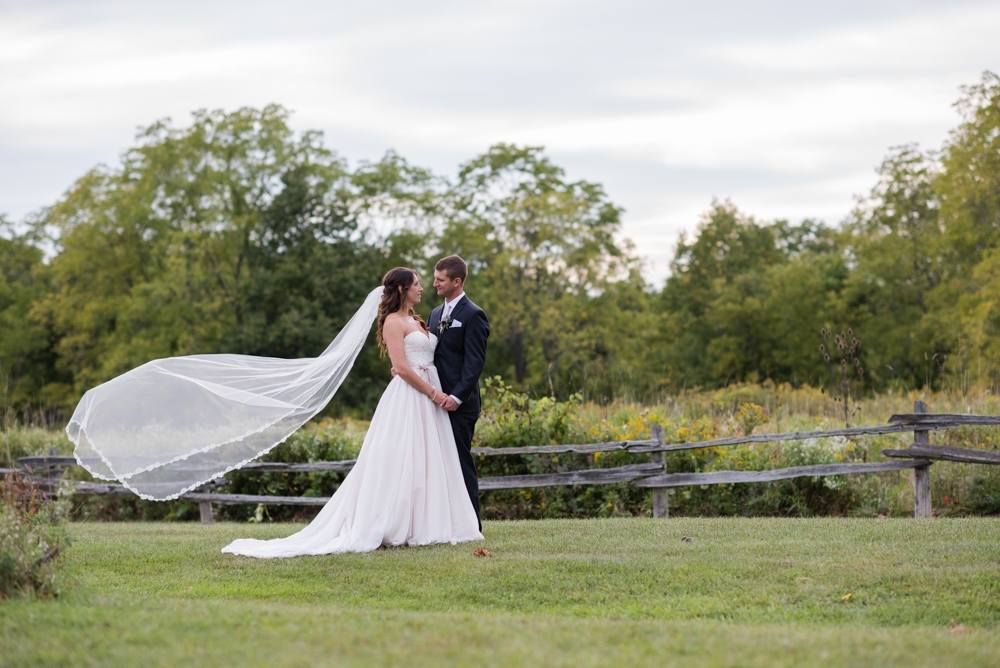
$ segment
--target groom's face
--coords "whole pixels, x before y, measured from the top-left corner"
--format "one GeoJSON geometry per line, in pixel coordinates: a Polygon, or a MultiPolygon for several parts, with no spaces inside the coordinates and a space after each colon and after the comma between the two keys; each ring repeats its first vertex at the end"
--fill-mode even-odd
{"type": "Polygon", "coordinates": [[[462,280],[459,278],[452,279],[448,277],[447,273],[441,270],[435,270],[433,283],[438,295],[443,297],[449,301],[461,292],[461,286],[462,280]]]}

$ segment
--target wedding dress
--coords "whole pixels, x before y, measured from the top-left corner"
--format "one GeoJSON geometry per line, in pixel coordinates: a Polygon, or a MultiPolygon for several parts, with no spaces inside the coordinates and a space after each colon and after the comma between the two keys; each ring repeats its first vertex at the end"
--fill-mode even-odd
{"type": "MultiPolygon", "coordinates": [[[[317,358],[281,359],[232,354],[191,355],[153,360],[85,392],[66,428],[77,462],[98,478],[115,480],[141,497],[152,500],[173,500],[269,452],[327,405],[345,379],[371,331],[385,289],[381,285],[370,292],[361,307],[317,358]]],[[[400,378],[394,378],[384,392],[354,469],[314,521],[299,534],[274,541],[236,540],[226,551],[263,557],[373,550],[381,545],[420,544],[481,539],[476,515],[464,483],[449,415],[400,378]]],[[[437,338],[417,331],[404,338],[406,360],[436,389],[442,389],[433,361],[437,338]]]]}
{"type": "MultiPolygon", "coordinates": [[[[371,551],[381,546],[422,545],[437,543],[456,543],[483,539],[463,478],[451,424],[447,413],[398,376],[388,384],[378,404],[355,465],[334,495],[310,524],[298,533],[274,540],[238,539],[221,550],[226,553],[265,558],[371,551]]],[[[435,389],[441,389],[438,373],[433,364],[437,336],[416,331],[404,336],[404,348],[407,364],[435,389]]]]}

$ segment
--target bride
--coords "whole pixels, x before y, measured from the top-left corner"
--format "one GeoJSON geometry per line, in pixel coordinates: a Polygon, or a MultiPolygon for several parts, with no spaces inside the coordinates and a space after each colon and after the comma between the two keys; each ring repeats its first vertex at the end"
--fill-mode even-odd
{"type": "Polygon", "coordinates": [[[261,558],[371,551],[383,545],[418,545],[483,539],[463,477],[456,442],[434,360],[437,338],[411,308],[420,301],[422,290],[414,270],[391,269],[326,350],[317,358],[283,359],[227,354],[181,356],[154,360],[85,392],[66,428],[77,462],[98,478],[116,480],[145,500],[174,500],[270,451],[325,407],[340,386],[368,337],[377,314],[379,349],[389,354],[396,374],[381,397],[355,466],[328,503],[305,529],[286,538],[267,541],[243,539],[234,541],[222,551],[261,558]]]}
{"type": "Polygon", "coordinates": [[[478,528],[478,519],[465,487],[452,428],[447,412],[441,407],[445,399],[433,361],[437,339],[411,307],[420,301],[422,288],[414,271],[396,267],[383,278],[384,291],[378,311],[378,344],[383,354],[387,351],[396,373],[380,399],[356,463],[332,498],[308,526],[289,537],[271,540],[237,539],[221,551],[262,558],[372,551],[380,546],[417,545],[461,542],[484,539],[478,528]]]}

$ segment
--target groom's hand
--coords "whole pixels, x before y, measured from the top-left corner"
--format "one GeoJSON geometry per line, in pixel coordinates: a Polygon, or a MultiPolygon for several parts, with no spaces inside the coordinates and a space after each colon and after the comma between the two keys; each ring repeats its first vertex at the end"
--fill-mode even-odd
{"type": "Polygon", "coordinates": [[[443,400],[441,404],[441,407],[449,411],[453,411],[457,409],[459,405],[451,396],[445,395],[443,400]]]}

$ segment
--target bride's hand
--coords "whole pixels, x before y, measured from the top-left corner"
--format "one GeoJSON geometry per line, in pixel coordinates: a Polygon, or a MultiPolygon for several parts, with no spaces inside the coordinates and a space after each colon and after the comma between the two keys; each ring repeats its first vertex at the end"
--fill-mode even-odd
{"type": "Polygon", "coordinates": [[[395,378],[398,374],[398,373],[395,367],[392,367],[391,370],[391,376],[395,378]]]}

